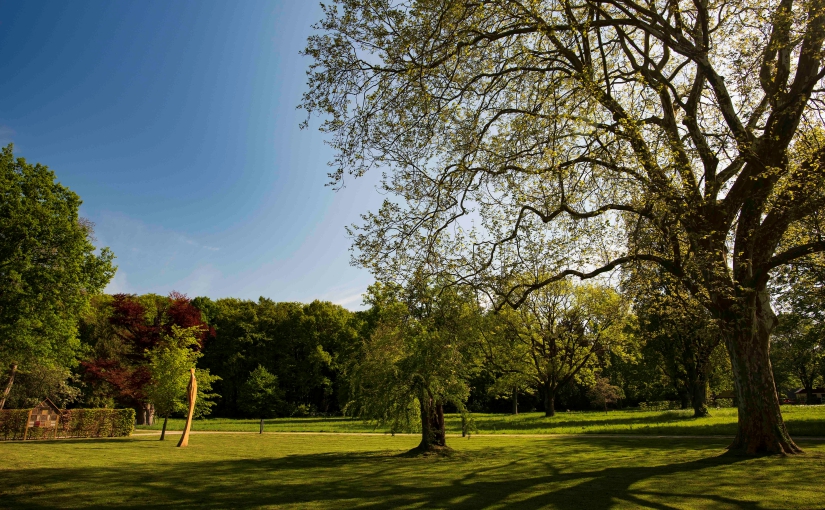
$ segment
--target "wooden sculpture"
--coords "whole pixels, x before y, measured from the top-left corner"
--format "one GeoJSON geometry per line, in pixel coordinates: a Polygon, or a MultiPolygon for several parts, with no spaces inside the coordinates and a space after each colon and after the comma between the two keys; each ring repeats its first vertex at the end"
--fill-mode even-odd
{"type": "Polygon", "coordinates": [[[197,382],[195,376],[195,370],[193,367],[190,371],[190,379],[187,391],[189,405],[189,409],[186,422],[185,427],[180,440],[177,446],[179,447],[183,447],[188,445],[189,436],[194,410],[197,393],[197,382]]]}

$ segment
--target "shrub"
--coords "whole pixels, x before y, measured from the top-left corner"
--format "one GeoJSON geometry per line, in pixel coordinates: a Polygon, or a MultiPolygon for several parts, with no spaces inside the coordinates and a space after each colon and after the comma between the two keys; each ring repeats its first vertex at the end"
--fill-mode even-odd
{"type": "Polygon", "coordinates": [[[11,440],[22,439],[25,431],[26,423],[29,411],[28,409],[12,409],[10,410],[4,410],[0,411],[0,437],[3,440],[11,440]]]}
{"type": "Polygon", "coordinates": [[[681,409],[681,404],[677,401],[654,401],[650,402],[640,402],[638,407],[642,410],[650,411],[667,410],[674,410],[681,409]]]}

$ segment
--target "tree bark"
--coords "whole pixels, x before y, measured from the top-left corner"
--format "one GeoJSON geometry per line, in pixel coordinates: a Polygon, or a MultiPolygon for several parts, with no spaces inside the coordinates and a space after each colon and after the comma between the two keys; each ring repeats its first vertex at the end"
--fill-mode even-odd
{"type": "Polygon", "coordinates": [[[440,447],[446,447],[446,439],[443,406],[441,403],[436,404],[430,397],[420,399],[420,403],[422,426],[422,437],[421,442],[418,447],[419,450],[428,451],[440,447]]]}
{"type": "Polygon", "coordinates": [[[550,384],[547,384],[545,388],[545,417],[551,417],[555,416],[555,409],[554,405],[555,395],[555,391],[552,389],[550,384]]]}
{"type": "Polygon", "coordinates": [[[698,376],[694,383],[692,398],[692,403],[694,411],[694,417],[704,417],[709,416],[709,412],[707,402],[708,382],[703,370],[699,370],[698,376]]]}
{"type": "MultiPolygon", "coordinates": [[[[814,403],[814,399],[813,386],[811,385],[806,385],[805,389],[806,391],[806,405],[813,405],[814,403]]],[[[2,409],[2,406],[0,406],[0,409],[2,409]]]]}
{"type": "Polygon", "coordinates": [[[135,406],[136,415],[136,425],[147,425],[151,426],[154,422],[154,406],[149,403],[140,403],[135,406]]]}
{"type": "Polygon", "coordinates": [[[687,384],[680,390],[680,394],[681,410],[688,410],[691,406],[691,398],[690,391],[687,384]]]}
{"type": "Polygon", "coordinates": [[[515,386],[512,391],[512,414],[514,415],[518,415],[518,390],[515,386]]]}
{"type": "Polygon", "coordinates": [[[0,410],[4,409],[5,402],[11,390],[13,385],[14,379],[18,366],[18,365],[13,363],[10,376],[2,397],[0,400],[0,410]]]}
{"type": "Polygon", "coordinates": [[[740,310],[731,310],[730,335],[726,340],[731,362],[738,404],[738,422],[737,435],[729,449],[749,454],[764,453],[794,454],[801,452],[789,435],[783,420],[769,356],[770,334],[776,322],[776,317],[770,307],[767,292],[754,295],[740,310]]]}
{"type": "Polygon", "coordinates": [[[260,420],[260,429],[259,433],[262,434],[264,430],[264,420],[262,417],[260,420]]]}
{"type": "Polygon", "coordinates": [[[165,440],[165,435],[167,428],[168,419],[168,415],[164,417],[164,419],[160,439],[161,441],[165,440]]]}

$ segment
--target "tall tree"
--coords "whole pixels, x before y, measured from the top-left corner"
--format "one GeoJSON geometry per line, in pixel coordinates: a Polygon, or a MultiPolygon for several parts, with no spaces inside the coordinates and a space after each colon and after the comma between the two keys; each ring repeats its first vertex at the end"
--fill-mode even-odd
{"type": "Polygon", "coordinates": [[[611,289],[589,284],[575,285],[565,279],[549,285],[531,294],[522,306],[516,311],[502,311],[502,319],[507,326],[507,331],[524,345],[530,360],[529,373],[544,395],[545,416],[555,416],[555,401],[558,391],[578,379],[592,379],[605,354],[610,351],[620,354],[624,343],[624,330],[629,309],[622,296],[611,289]]]}
{"type": "Polygon", "coordinates": [[[81,200],[75,193],[55,181],[55,174],[44,165],[27,163],[25,159],[14,157],[12,144],[0,151],[0,364],[3,368],[12,367],[12,377],[18,366],[23,369],[33,364],[66,367],[73,366],[79,343],[77,339],[77,319],[88,306],[90,297],[101,291],[114,275],[113,254],[107,247],[98,252],[94,244],[93,225],[77,216],[81,200]]]}
{"type": "Polygon", "coordinates": [[[384,172],[382,189],[392,196],[355,231],[356,262],[373,269],[379,278],[403,278],[419,268],[487,290],[497,305],[521,306],[533,291],[571,275],[586,279],[630,263],[657,265],[677,278],[719,322],[731,360],[739,409],[738,433],[730,448],[752,452],[798,453],[782,419],[769,359],[770,334],[776,322],[767,285],[772,270],[806,254],[825,250],[825,240],[788,236],[790,227],[822,207],[825,151],[821,128],[825,0],[731,1],[656,0],[641,4],[630,0],[516,0],[464,1],[338,0],[328,7],[304,53],[313,58],[302,108],[326,117],[322,125],[335,152],[331,179],[335,185],[380,166],[384,172]],[[525,256],[542,260],[548,269],[533,281],[506,288],[495,284],[525,270],[525,256]]]}

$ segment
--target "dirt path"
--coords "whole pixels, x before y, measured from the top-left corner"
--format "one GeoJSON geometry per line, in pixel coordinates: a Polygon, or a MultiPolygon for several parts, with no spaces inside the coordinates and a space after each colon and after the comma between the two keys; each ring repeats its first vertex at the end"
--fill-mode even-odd
{"type": "MultiPolygon", "coordinates": [[[[663,435],[641,434],[599,434],[595,433],[585,434],[515,434],[501,433],[499,434],[473,434],[469,437],[505,437],[544,438],[581,438],[586,437],[609,438],[646,439],[652,438],[661,439],[710,439],[731,440],[734,436],[716,435],[663,435]]],[[[267,435],[312,435],[345,436],[385,436],[391,434],[379,432],[263,432],[267,435]]],[[[190,434],[261,434],[254,431],[200,431],[192,430],[190,434]]],[[[155,436],[160,435],[160,431],[148,430],[141,430],[131,434],[131,437],[140,436],[155,436]]],[[[825,437],[817,437],[799,436],[792,438],[796,441],[825,441],[825,437]]],[[[420,434],[404,433],[397,433],[396,436],[417,436],[420,434]]],[[[183,432],[167,430],[166,434],[180,434],[183,432]]],[[[448,437],[463,437],[459,434],[447,434],[448,437]]]]}

